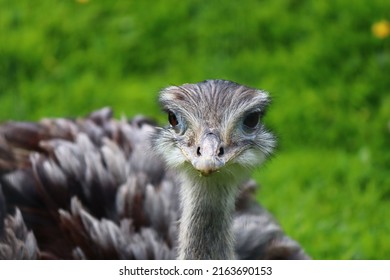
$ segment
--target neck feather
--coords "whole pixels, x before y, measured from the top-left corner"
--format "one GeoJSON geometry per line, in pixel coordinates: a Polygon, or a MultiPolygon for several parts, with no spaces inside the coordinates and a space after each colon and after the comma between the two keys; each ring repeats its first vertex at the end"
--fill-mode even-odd
{"type": "Polygon", "coordinates": [[[197,178],[190,181],[187,176],[183,181],[181,192],[182,206],[183,210],[180,222],[179,247],[179,259],[234,259],[234,240],[232,232],[232,217],[234,209],[236,193],[237,188],[233,182],[227,183],[226,180],[219,180],[211,178],[197,178]]]}

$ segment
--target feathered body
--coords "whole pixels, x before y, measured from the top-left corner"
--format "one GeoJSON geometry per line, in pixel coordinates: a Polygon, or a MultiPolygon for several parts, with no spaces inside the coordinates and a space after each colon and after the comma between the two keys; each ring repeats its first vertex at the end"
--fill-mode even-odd
{"type": "MultiPolygon", "coordinates": [[[[186,233],[179,233],[180,226],[188,220],[192,222],[179,198],[191,200],[197,195],[190,195],[187,199],[183,194],[186,189],[195,192],[202,192],[206,186],[201,181],[211,176],[201,177],[197,174],[199,184],[197,188],[183,185],[183,176],[196,176],[186,165],[178,164],[177,157],[173,162],[188,171],[177,173],[170,169],[151,147],[151,139],[160,138],[166,129],[157,128],[153,122],[143,117],[137,117],[130,121],[113,119],[111,109],[104,108],[81,119],[45,119],[37,123],[10,122],[0,125],[0,259],[173,259],[182,253],[178,250],[180,239],[190,239],[189,232],[204,231],[204,227],[196,229],[197,225],[192,223],[195,228],[186,233]]],[[[221,247],[224,242],[232,243],[233,252],[226,252],[225,258],[236,257],[242,259],[299,259],[308,257],[299,245],[285,234],[272,216],[255,201],[253,194],[257,185],[247,177],[247,172],[242,172],[242,177],[234,182],[236,186],[234,199],[223,198],[218,183],[218,173],[213,174],[221,205],[213,204],[218,199],[190,202],[198,205],[197,211],[203,212],[212,207],[217,211],[228,205],[233,210],[226,219],[220,219],[220,225],[215,224],[209,232],[204,232],[206,239],[221,236],[220,229],[232,228],[226,239],[216,243],[210,250],[225,250],[221,247]]],[[[201,245],[195,238],[192,247],[201,245]]],[[[231,166],[232,173],[238,167],[231,166]]],[[[205,225],[200,220],[198,225],[205,225]]],[[[211,215],[209,221],[215,220],[211,215]]]]}

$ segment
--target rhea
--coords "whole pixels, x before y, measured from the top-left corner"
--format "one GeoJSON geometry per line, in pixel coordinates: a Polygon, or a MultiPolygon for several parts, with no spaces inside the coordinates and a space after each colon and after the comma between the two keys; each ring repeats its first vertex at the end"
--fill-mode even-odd
{"type": "Polygon", "coordinates": [[[20,122],[8,121],[0,124],[0,259],[233,259],[305,259],[309,258],[300,245],[285,234],[275,219],[256,199],[254,193],[257,185],[248,175],[272,153],[275,143],[273,135],[265,129],[262,118],[270,99],[266,92],[223,80],[211,80],[200,83],[169,87],[161,91],[160,101],[168,116],[169,125],[163,128],[155,127],[155,123],[148,118],[137,116],[131,119],[114,120],[112,109],[103,108],[81,118],[45,118],[37,122],[20,122]]]}
{"type": "Polygon", "coordinates": [[[232,225],[235,202],[239,189],[238,187],[254,168],[261,164],[272,152],[275,145],[274,136],[266,130],[262,122],[262,117],[269,102],[269,95],[264,91],[237,84],[233,82],[222,80],[208,80],[200,83],[168,87],[162,91],[159,98],[161,105],[168,115],[169,126],[158,130],[153,140],[156,152],[165,160],[168,167],[176,171],[181,181],[180,195],[182,211],[179,228],[178,255],[179,259],[235,259],[232,225]]]}

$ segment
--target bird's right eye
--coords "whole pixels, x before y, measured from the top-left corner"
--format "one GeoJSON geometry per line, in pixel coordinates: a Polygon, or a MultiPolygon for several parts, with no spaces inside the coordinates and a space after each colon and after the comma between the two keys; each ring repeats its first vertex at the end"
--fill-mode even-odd
{"type": "Polygon", "coordinates": [[[170,124],[172,127],[176,127],[179,123],[177,118],[175,114],[171,111],[168,111],[168,120],[170,124]]]}

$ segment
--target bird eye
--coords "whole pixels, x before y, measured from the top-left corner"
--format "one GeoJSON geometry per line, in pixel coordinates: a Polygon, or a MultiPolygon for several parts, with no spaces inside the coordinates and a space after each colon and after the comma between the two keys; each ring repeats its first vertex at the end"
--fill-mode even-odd
{"type": "Polygon", "coordinates": [[[245,117],[243,121],[243,125],[248,128],[253,129],[258,125],[260,116],[260,112],[254,112],[250,113],[245,117]]]}
{"type": "Polygon", "coordinates": [[[178,125],[178,120],[176,116],[172,111],[168,111],[168,120],[171,126],[174,127],[178,125]]]}
{"type": "Polygon", "coordinates": [[[180,135],[184,134],[187,128],[185,120],[184,120],[180,114],[175,114],[173,111],[169,110],[167,111],[168,115],[168,119],[170,126],[176,133],[180,135]]]}

